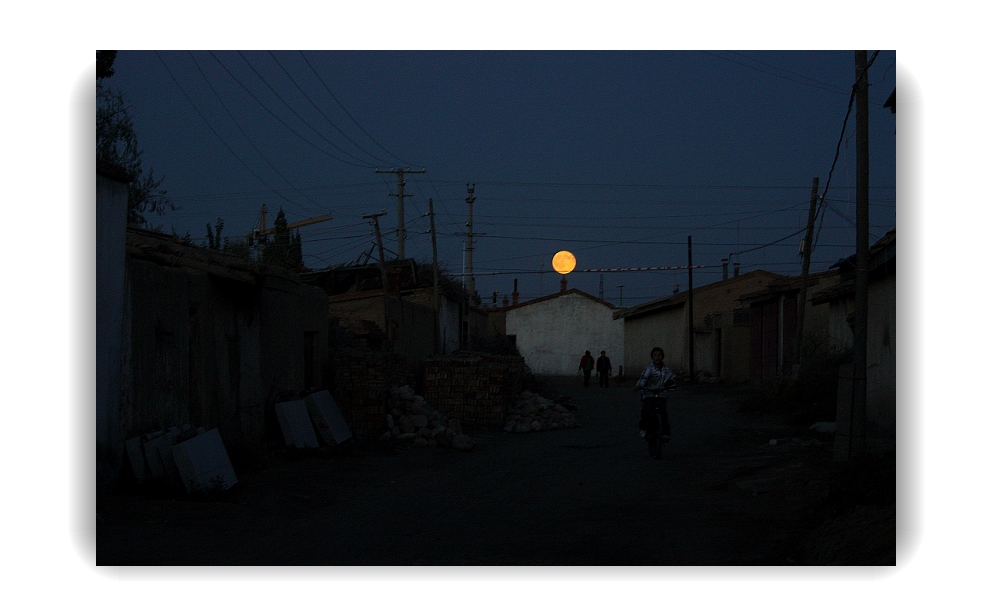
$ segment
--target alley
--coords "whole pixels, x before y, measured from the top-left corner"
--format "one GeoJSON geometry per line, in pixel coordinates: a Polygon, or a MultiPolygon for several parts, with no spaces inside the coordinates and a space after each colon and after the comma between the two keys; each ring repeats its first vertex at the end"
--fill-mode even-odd
{"type": "Polygon", "coordinates": [[[436,449],[399,449],[389,455],[364,452],[342,457],[284,456],[260,472],[241,472],[238,491],[225,501],[202,502],[116,495],[97,502],[97,564],[504,565],[677,565],[774,564],[819,485],[798,471],[830,453],[815,447],[791,452],[767,447],[770,438],[786,436],[784,427],[760,423],[736,412],[738,399],[732,390],[710,385],[675,390],[669,404],[674,437],[659,461],[650,458],[637,430],[638,400],[630,382],[605,389],[581,387],[581,377],[553,379],[552,385],[578,403],[581,428],[522,434],[499,432],[473,434],[478,443],[472,452],[436,449]]]}

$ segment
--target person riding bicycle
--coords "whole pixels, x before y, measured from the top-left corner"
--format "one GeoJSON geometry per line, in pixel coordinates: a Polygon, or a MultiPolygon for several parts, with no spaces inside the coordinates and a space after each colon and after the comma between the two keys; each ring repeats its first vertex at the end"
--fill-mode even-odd
{"type": "MultiPolygon", "coordinates": [[[[672,436],[668,419],[667,406],[668,389],[673,385],[674,374],[664,363],[664,351],[659,347],[654,347],[651,352],[652,363],[644,369],[635,385],[635,390],[640,390],[642,403],[640,427],[646,437],[655,437],[658,430],[659,418],[661,423],[661,437],[663,442],[668,442],[672,436]]],[[[660,450],[657,451],[654,455],[660,455],[660,450]]]]}

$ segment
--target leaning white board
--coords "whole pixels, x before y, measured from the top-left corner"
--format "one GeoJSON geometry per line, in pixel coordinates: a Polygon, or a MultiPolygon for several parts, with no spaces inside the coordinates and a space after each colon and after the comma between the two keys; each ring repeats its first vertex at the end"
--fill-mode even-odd
{"type": "Polygon", "coordinates": [[[286,443],[289,446],[298,448],[318,448],[319,444],[308,412],[306,403],[302,400],[294,400],[275,404],[276,415],[286,443]]]}
{"type": "Polygon", "coordinates": [[[227,454],[218,430],[213,429],[171,447],[173,458],[187,492],[196,492],[211,489],[227,489],[237,483],[237,478],[227,454]]]}
{"type": "Polygon", "coordinates": [[[312,421],[322,438],[329,444],[338,444],[352,438],[352,434],[338,406],[329,391],[324,390],[313,393],[304,399],[312,421]]]}

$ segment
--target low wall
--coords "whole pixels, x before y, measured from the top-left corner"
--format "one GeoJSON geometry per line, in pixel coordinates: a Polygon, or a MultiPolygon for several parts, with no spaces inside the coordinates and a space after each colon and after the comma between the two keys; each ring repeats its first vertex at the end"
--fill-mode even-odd
{"type": "Polygon", "coordinates": [[[518,393],[525,366],[523,358],[510,356],[471,355],[467,356],[449,356],[429,359],[425,364],[424,387],[424,398],[434,407],[450,418],[458,419],[466,431],[501,429],[504,425],[511,394],[518,393]]]}
{"type": "Polygon", "coordinates": [[[405,383],[406,377],[402,356],[393,353],[353,352],[336,352],[332,359],[333,381],[332,393],[351,431],[356,438],[367,439],[379,436],[386,428],[386,403],[392,389],[405,383]]]}

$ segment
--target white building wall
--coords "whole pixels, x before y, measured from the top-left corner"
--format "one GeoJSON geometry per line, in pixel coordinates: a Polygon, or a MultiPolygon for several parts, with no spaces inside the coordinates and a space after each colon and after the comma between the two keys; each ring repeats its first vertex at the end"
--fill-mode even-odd
{"type": "MultiPolygon", "coordinates": [[[[683,304],[651,316],[628,320],[626,324],[626,358],[625,375],[635,378],[651,361],[650,352],[653,347],[661,347],[665,353],[665,363],[674,371],[681,371],[689,369],[685,349],[686,311],[683,304]]],[[[623,323],[625,319],[618,319],[618,322],[623,323]]]]}
{"type": "Polygon", "coordinates": [[[568,294],[512,309],[506,312],[506,335],[515,335],[518,350],[534,373],[552,375],[571,375],[577,373],[580,358],[588,349],[596,359],[604,349],[611,361],[614,375],[618,374],[624,355],[623,321],[612,319],[614,309],[590,298],[575,294],[568,294]]]}

